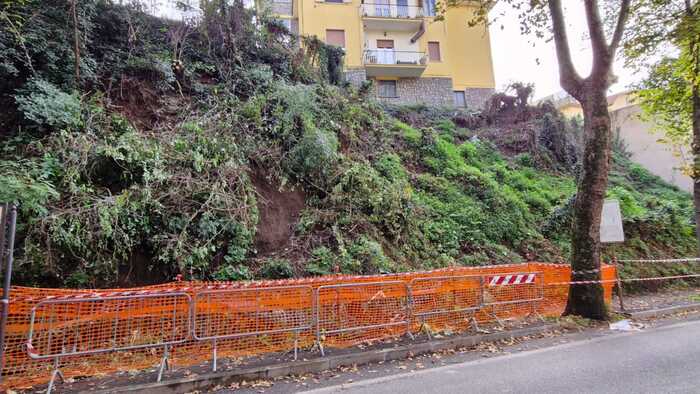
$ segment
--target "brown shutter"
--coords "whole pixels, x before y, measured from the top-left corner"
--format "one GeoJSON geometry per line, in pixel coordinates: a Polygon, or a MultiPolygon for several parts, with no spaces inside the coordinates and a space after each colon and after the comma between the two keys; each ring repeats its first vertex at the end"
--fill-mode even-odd
{"type": "Polygon", "coordinates": [[[377,42],[377,48],[380,49],[393,49],[394,47],[394,41],[392,40],[378,39],[377,42]]]}
{"type": "Polygon", "coordinates": [[[439,42],[428,42],[428,52],[430,61],[441,61],[441,56],[439,42]]]}
{"type": "Polygon", "coordinates": [[[326,44],[338,46],[344,48],[345,46],[345,37],[344,30],[328,29],[326,32],[326,44]]]}

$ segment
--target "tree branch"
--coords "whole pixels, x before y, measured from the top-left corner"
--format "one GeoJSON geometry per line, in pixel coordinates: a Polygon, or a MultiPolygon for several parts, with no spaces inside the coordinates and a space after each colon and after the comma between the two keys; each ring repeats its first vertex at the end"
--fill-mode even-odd
{"type": "Polygon", "coordinates": [[[612,40],[609,47],[609,53],[613,59],[622,38],[625,25],[630,13],[630,0],[622,0],[618,17],[612,40]]]}
{"type": "Polygon", "coordinates": [[[593,68],[604,66],[601,62],[608,60],[609,55],[608,46],[606,40],[602,21],[600,16],[598,4],[598,0],[585,0],[584,5],[586,17],[591,43],[593,54],[593,68]]]}
{"type": "Polygon", "coordinates": [[[579,99],[582,81],[575,68],[572,61],[565,23],[562,9],[561,0],[548,0],[553,26],[553,32],[560,73],[560,83],[565,90],[574,97],[579,99]]]}

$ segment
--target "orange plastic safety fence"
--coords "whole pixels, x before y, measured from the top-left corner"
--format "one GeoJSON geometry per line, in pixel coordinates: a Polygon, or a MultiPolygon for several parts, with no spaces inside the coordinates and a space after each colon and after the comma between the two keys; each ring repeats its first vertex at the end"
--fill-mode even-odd
{"type": "MultiPolygon", "coordinates": [[[[277,351],[290,351],[296,342],[302,347],[311,347],[319,338],[325,346],[345,347],[421,329],[458,331],[469,327],[473,319],[482,322],[534,314],[554,316],[562,314],[568,295],[568,285],[560,283],[571,280],[570,266],[560,264],[527,263],[478,267],[457,267],[431,271],[371,276],[335,275],[320,277],[272,281],[236,282],[177,282],[133,289],[89,290],[47,289],[12,287],[7,329],[2,388],[19,388],[46,383],[56,361],[66,377],[103,375],[117,371],[149,368],[158,365],[167,347],[172,365],[189,366],[211,359],[214,345],[220,357],[239,357],[277,351]]],[[[614,266],[603,266],[602,280],[615,279],[614,266]]],[[[605,300],[611,302],[613,282],[604,283],[605,300]]]]}

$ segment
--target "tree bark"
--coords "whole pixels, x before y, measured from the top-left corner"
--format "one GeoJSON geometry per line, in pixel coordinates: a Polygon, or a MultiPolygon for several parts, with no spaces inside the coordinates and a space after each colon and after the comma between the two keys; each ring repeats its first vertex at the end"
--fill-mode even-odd
{"type": "MultiPolygon", "coordinates": [[[[584,272],[572,276],[572,281],[598,280],[600,276],[600,250],[600,226],[603,203],[607,187],[610,158],[610,134],[611,124],[606,95],[607,83],[602,77],[597,84],[588,79],[583,88],[581,104],[584,112],[584,132],[585,146],[582,161],[582,171],[578,184],[577,193],[574,205],[574,226],[572,233],[572,250],[571,265],[573,271],[584,272]]],[[[600,320],[608,318],[602,285],[598,284],[571,285],[565,314],[572,314],[600,320]]]]}
{"type": "Polygon", "coordinates": [[[80,88],[80,45],[79,32],[77,12],[77,0],[72,0],[71,5],[71,11],[73,23],[74,33],[74,44],[75,66],[75,76],[76,88],[80,88]]]}
{"type": "Polygon", "coordinates": [[[692,89],[692,98],[693,102],[692,107],[692,125],[693,139],[692,148],[694,160],[693,173],[693,177],[694,185],[693,189],[696,229],[696,236],[698,243],[698,257],[700,257],[700,88],[695,84],[692,89]]]}

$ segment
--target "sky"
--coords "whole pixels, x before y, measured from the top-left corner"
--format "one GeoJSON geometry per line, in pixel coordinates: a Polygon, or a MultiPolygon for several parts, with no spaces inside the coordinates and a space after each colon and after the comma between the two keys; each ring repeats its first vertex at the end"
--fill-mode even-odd
{"type": "MultiPolygon", "coordinates": [[[[517,16],[504,2],[492,10],[491,16],[506,14],[489,27],[491,40],[493,63],[497,90],[502,90],[514,82],[533,83],[535,87],[534,98],[538,99],[562,92],[559,82],[558,66],[553,42],[538,41],[533,47],[533,38],[521,35],[517,16]]],[[[564,11],[573,59],[581,76],[587,76],[591,66],[592,58],[589,42],[586,38],[586,26],[583,6],[581,0],[564,0],[564,11]]],[[[640,76],[624,69],[620,61],[615,64],[615,74],[620,80],[610,88],[609,93],[616,93],[624,90],[639,80],[640,76]]],[[[158,14],[177,18],[178,13],[174,8],[172,0],[145,0],[156,8],[158,14]]]]}
{"type": "MultiPolygon", "coordinates": [[[[493,63],[496,81],[496,89],[503,89],[513,82],[533,83],[535,87],[534,98],[538,99],[562,91],[559,81],[558,65],[553,41],[547,43],[542,41],[537,42],[533,47],[532,38],[520,34],[519,22],[515,13],[507,9],[507,5],[501,3],[492,12],[492,16],[501,14],[505,10],[505,17],[499,17],[490,29],[493,63]]],[[[588,75],[592,61],[592,53],[586,37],[587,28],[582,2],[577,0],[564,0],[564,14],[567,24],[567,29],[573,60],[580,75],[584,77],[588,75]]],[[[615,93],[625,90],[631,84],[639,81],[640,76],[622,67],[621,61],[617,61],[614,68],[614,73],[618,78],[618,82],[610,88],[609,93],[615,93]]]]}

